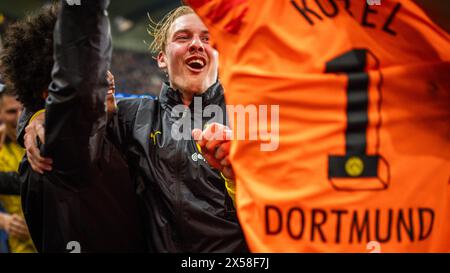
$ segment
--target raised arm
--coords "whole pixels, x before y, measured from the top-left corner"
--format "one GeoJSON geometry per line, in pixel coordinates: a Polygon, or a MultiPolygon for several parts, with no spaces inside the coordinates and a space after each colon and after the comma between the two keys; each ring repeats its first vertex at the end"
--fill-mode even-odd
{"type": "Polygon", "coordinates": [[[104,129],[106,121],[105,100],[108,84],[105,76],[110,64],[111,46],[110,28],[107,13],[108,0],[85,1],[81,0],[81,5],[69,5],[63,0],[54,33],[54,65],[52,73],[52,81],[49,87],[49,96],[46,103],[46,122],[45,143],[42,154],[47,157],[52,158],[54,163],[54,170],[68,173],[81,174],[98,152],[92,149],[100,145],[89,145],[90,136],[104,129]]]}

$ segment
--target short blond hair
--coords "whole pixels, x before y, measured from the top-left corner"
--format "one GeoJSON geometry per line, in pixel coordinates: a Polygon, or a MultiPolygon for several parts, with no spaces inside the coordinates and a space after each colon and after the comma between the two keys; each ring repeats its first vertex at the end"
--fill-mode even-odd
{"type": "Polygon", "coordinates": [[[150,45],[149,48],[152,54],[157,54],[160,52],[164,52],[166,48],[169,33],[172,25],[176,19],[180,17],[185,15],[194,13],[193,9],[188,6],[181,6],[171,11],[166,15],[159,22],[155,22],[149,17],[150,22],[148,26],[147,31],[152,38],[153,36],[153,40],[150,45]]]}

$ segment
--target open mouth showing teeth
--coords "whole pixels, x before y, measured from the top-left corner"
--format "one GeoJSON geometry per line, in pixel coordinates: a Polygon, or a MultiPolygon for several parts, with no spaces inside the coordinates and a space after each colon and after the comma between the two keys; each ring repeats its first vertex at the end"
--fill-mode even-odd
{"type": "Polygon", "coordinates": [[[201,58],[191,58],[187,60],[186,63],[188,66],[189,67],[194,70],[201,70],[204,66],[205,68],[205,60],[204,60],[201,58]]]}

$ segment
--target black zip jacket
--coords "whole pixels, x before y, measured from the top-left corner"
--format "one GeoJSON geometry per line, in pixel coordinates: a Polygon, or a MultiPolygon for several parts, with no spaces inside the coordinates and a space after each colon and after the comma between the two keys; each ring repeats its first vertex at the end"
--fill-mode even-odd
{"type": "MultiPolygon", "coordinates": [[[[223,90],[218,82],[201,96],[203,104],[194,111],[194,104],[185,110],[181,103],[179,92],[164,86],[159,100],[137,99],[120,101],[117,113],[107,126],[104,107],[107,85],[104,76],[109,65],[110,49],[109,25],[105,13],[106,1],[86,1],[80,6],[69,7],[64,3],[55,33],[55,63],[46,108],[46,142],[42,150],[43,155],[54,159],[53,175],[57,176],[58,189],[64,186],[76,191],[83,191],[96,184],[92,182],[105,172],[99,168],[104,162],[103,150],[107,141],[111,141],[125,158],[141,205],[147,242],[150,251],[165,252],[239,252],[247,249],[231,200],[227,194],[223,180],[218,172],[210,168],[200,155],[193,140],[176,140],[172,135],[173,125],[185,124],[199,114],[200,109],[210,105],[215,105],[224,110],[223,90]],[[183,115],[172,116],[172,109],[182,109],[183,115]]],[[[91,196],[93,200],[81,200],[77,195],[65,205],[75,212],[85,202],[91,202],[92,206],[99,208],[105,205],[91,196]]],[[[89,211],[81,211],[78,218],[68,218],[67,221],[89,222],[89,211]]],[[[200,127],[210,118],[200,118],[200,127]]],[[[214,120],[224,122],[223,117],[216,115],[214,120]]],[[[191,123],[186,131],[190,137],[191,123]]]]}
{"type": "Polygon", "coordinates": [[[247,250],[232,201],[227,193],[224,181],[220,174],[209,166],[202,156],[190,134],[195,124],[195,117],[199,118],[198,127],[214,121],[226,124],[225,105],[222,87],[218,81],[200,96],[196,96],[188,108],[183,105],[180,93],[164,84],[158,100],[142,99],[121,100],[118,105],[118,114],[110,125],[108,134],[116,140],[116,146],[125,154],[143,206],[146,212],[145,223],[151,249],[158,252],[242,252],[247,250]],[[177,139],[180,135],[173,137],[173,131],[180,123],[190,127],[184,131],[186,139],[177,139]],[[224,113],[201,118],[201,112],[210,105],[224,113]]]}

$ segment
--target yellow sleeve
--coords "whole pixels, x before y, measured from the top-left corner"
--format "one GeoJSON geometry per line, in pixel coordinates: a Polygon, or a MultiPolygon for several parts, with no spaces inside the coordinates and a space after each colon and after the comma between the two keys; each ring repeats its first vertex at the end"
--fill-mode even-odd
{"type": "Polygon", "coordinates": [[[235,198],[236,192],[236,188],[235,181],[231,180],[227,178],[221,173],[221,175],[225,182],[225,184],[228,194],[232,200],[233,202],[234,207],[236,207],[235,198]]]}
{"type": "Polygon", "coordinates": [[[46,111],[44,110],[46,109],[41,109],[43,110],[40,110],[33,114],[33,115],[30,119],[28,123],[29,124],[40,114],[46,111]]]}

